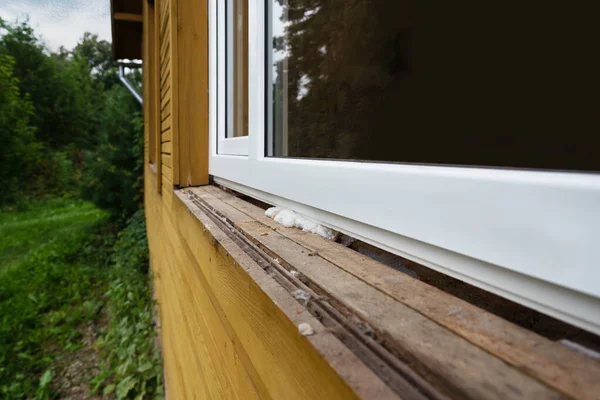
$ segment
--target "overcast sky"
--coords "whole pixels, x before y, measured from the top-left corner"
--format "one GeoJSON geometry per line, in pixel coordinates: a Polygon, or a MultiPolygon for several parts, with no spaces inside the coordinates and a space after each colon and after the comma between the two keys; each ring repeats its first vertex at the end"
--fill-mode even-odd
{"type": "Polygon", "coordinates": [[[22,20],[25,16],[29,16],[31,24],[35,29],[36,33],[42,36],[45,42],[51,50],[57,50],[61,45],[69,49],[73,48],[86,31],[97,34],[102,39],[110,41],[111,32],[110,17],[110,0],[0,0],[0,17],[6,20],[13,21],[18,18],[22,20]]]}

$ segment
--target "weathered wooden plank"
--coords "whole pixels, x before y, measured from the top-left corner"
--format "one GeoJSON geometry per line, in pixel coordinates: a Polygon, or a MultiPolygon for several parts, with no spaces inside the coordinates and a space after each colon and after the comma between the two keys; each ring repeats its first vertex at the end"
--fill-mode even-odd
{"type": "MultiPolygon", "coordinates": [[[[344,354],[344,345],[325,342],[333,335],[325,331],[306,338],[299,335],[296,325],[305,316],[296,312],[296,302],[278,285],[264,286],[273,280],[255,264],[251,273],[248,266],[233,265],[230,257],[219,251],[212,233],[196,219],[180,201],[173,201],[172,183],[162,176],[164,189],[162,195],[155,192],[154,181],[147,178],[154,175],[146,167],[146,215],[152,268],[155,273],[160,311],[168,398],[234,398],[237,392],[239,398],[256,398],[317,399],[354,398],[346,385],[332,369],[331,365],[353,365],[352,361],[338,355],[338,347],[344,354]],[[316,354],[313,342],[334,353],[330,356],[316,354]],[[280,307],[287,307],[291,316],[283,315],[280,307]],[[220,376],[216,376],[205,368],[213,368],[220,376]],[[202,349],[201,341],[194,336],[200,336],[207,349],[202,349]],[[223,387],[226,381],[231,388],[223,387]]],[[[378,379],[365,376],[358,371],[365,388],[378,379]]],[[[388,398],[374,394],[372,398],[388,398]]]]}
{"type": "MultiPolygon", "coordinates": [[[[173,207],[181,236],[185,240],[205,278],[223,312],[224,316],[231,326],[272,398],[301,399],[318,399],[355,398],[346,385],[329,367],[322,364],[324,360],[308,342],[326,337],[334,339],[309,313],[297,311],[298,303],[226,236],[223,232],[216,231],[210,220],[190,219],[190,210],[179,201],[174,201],[173,207]],[[308,338],[301,336],[296,326],[282,310],[287,306],[296,321],[309,320],[318,333],[308,338]],[[202,232],[198,237],[196,232],[202,232]]],[[[371,374],[373,383],[378,379],[363,365],[363,372],[367,375],[371,374]]],[[[390,398],[385,395],[373,398],[390,398]]],[[[343,346],[338,350],[344,354],[343,346]]]]}
{"type": "Polygon", "coordinates": [[[381,263],[339,244],[296,229],[283,227],[264,215],[264,210],[213,186],[207,186],[201,191],[209,193],[242,212],[268,226],[314,253],[327,260],[381,291],[463,337],[501,359],[567,396],[582,399],[600,399],[600,365],[595,361],[526,329],[522,328],[473,305],[418,280],[394,270],[381,263]]]}
{"type": "Polygon", "coordinates": [[[311,251],[263,224],[256,221],[245,222],[238,209],[232,214],[222,200],[210,195],[212,189],[196,188],[196,192],[208,194],[202,198],[233,221],[243,221],[235,223],[248,236],[282,262],[286,262],[317,284],[334,298],[366,320],[373,327],[395,343],[394,348],[421,373],[439,386],[451,391],[454,395],[463,398],[491,399],[508,398],[560,398],[560,395],[466,340],[384,293],[321,257],[310,256],[311,251]]]}
{"type": "Polygon", "coordinates": [[[168,154],[172,154],[172,142],[165,142],[161,144],[162,153],[168,154]]]}
{"type": "Polygon", "coordinates": [[[171,117],[170,115],[162,121],[161,122],[161,133],[171,129],[171,117]]]}

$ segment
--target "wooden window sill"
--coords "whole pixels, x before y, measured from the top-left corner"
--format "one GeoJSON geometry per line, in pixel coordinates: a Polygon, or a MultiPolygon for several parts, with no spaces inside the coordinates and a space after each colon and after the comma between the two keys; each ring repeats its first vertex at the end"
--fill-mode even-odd
{"type": "Polygon", "coordinates": [[[214,244],[234,259],[294,324],[308,323],[315,333],[305,337],[356,393],[362,398],[411,398],[536,399],[561,397],[590,398],[600,393],[600,363],[487,312],[473,305],[369,258],[342,245],[296,229],[283,227],[264,215],[264,210],[214,186],[178,189],[176,195],[212,236],[214,244]]]}

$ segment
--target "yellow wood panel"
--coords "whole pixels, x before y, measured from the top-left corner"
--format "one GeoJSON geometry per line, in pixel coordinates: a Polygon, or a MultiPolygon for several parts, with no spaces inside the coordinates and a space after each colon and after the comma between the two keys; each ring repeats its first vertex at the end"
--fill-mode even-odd
{"type": "Polygon", "coordinates": [[[154,128],[155,135],[154,142],[154,159],[156,168],[155,181],[155,190],[160,194],[162,186],[162,176],[161,163],[156,161],[160,160],[161,150],[161,136],[157,129],[160,124],[160,111],[161,107],[160,96],[160,82],[159,59],[159,52],[160,44],[159,31],[160,21],[159,16],[160,8],[160,2],[153,6],[149,5],[149,7],[152,7],[154,16],[152,26],[152,31],[147,33],[152,35],[153,39],[153,53],[152,78],[152,88],[151,92],[152,96],[152,106],[150,109],[152,113],[151,118],[154,128]]]}
{"type": "Polygon", "coordinates": [[[164,189],[161,193],[162,195],[163,206],[168,213],[171,210],[173,201],[173,183],[164,175],[162,175],[161,180],[161,184],[164,189]]]}
{"type": "Polygon", "coordinates": [[[116,20],[124,21],[137,22],[141,22],[143,21],[143,17],[142,15],[130,13],[117,12],[113,14],[113,19],[116,20]]]}
{"type": "Polygon", "coordinates": [[[170,0],[160,0],[158,2],[160,6],[160,11],[161,19],[166,17],[167,13],[167,12],[169,9],[170,4],[170,0]]]}
{"type": "MultiPolygon", "coordinates": [[[[180,117],[179,102],[179,87],[180,87],[178,66],[179,58],[178,44],[179,42],[179,28],[177,23],[179,12],[178,8],[180,3],[185,3],[189,2],[194,3],[198,0],[176,0],[168,2],[170,18],[168,29],[170,30],[170,43],[169,56],[170,62],[169,66],[170,70],[171,92],[171,109],[172,119],[171,124],[173,148],[171,153],[173,158],[172,177],[173,184],[180,185],[180,167],[179,163],[181,147],[180,144],[180,138],[179,121],[180,117]]],[[[192,56],[186,53],[185,58],[192,56]]]]}
{"type": "Polygon", "coordinates": [[[154,39],[155,19],[154,6],[144,2],[143,11],[146,23],[143,24],[143,63],[148,67],[143,69],[144,110],[145,152],[145,163],[154,162],[156,155],[156,127],[154,111],[155,103],[157,99],[154,92],[156,88],[154,80],[157,65],[154,39]]]}
{"type": "Polygon", "coordinates": [[[172,181],[172,168],[168,166],[163,163],[162,172],[164,177],[165,176],[168,180],[172,181]]]}
{"type": "Polygon", "coordinates": [[[245,270],[216,246],[213,237],[174,195],[163,176],[163,192],[161,197],[154,189],[153,173],[146,167],[146,185],[145,198],[149,243],[160,312],[162,339],[168,397],[180,399],[203,398],[276,399],[317,399],[354,398],[353,394],[306,339],[298,334],[297,328],[251,278],[245,270]]]}
{"type": "Polygon", "coordinates": [[[178,92],[179,106],[177,110],[179,127],[177,134],[179,141],[179,163],[181,179],[179,183],[182,186],[200,185],[207,184],[209,180],[208,169],[208,105],[208,39],[206,34],[208,27],[207,4],[206,0],[178,1],[179,13],[175,24],[179,27],[178,34],[178,45],[179,53],[186,56],[174,59],[178,64],[178,85],[185,89],[178,92]]]}
{"type": "Polygon", "coordinates": [[[161,133],[171,129],[171,117],[170,115],[162,121],[161,122],[161,133]]]}
{"type": "Polygon", "coordinates": [[[162,154],[161,158],[162,160],[163,165],[170,167],[172,166],[172,161],[171,156],[166,154],[162,154]]]}
{"type": "Polygon", "coordinates": [[[161,69],[161,78],[160,87],[163,88],[166,84],[170,84],[170,62],[167,58],[167,64],[166,64],[164,69],[161,69]]]}
{"type": "Polygon", "coordinates": [[[170,99],[167,99],[163,105],[161,105],[160,116],[160,121],[164,120],[166,117],[170,115],[170,99]]]}
{"type": "Polygon", "coordinates": [[[162,153],[171,154],[172,154],[172,142],[165,142],[161,144],[162,153]]]}
{"type": "Polygon", "coordinates": [[[161,19],[160,28],[160,36],[162,37],[166,31],[169,20],[169,12],[170,6],[169,2],[164,1],[160,1],[160,21],[161,19]]]}
{"type": "Polygon", "coordinates": [[[160,59],[161,69],[166,62],[169,57],[170,43],[170,37],[166,36],[161,37],[160,52],[160,59]]]}
{"type": "Polygon", "coordinates": [[[169,42],[170,40],[170,32],[168,28],[169,28],[170,20],[170,15],[167,15],[167,17],[162,19],[161,22],[160,30],[159,35],[161,43],[161,54],[165,54],[163,50],[165,42],[169,42]]]}
{"type": "MultiPolygon", "coordinates": [[[[234,344],[226,335],[222,335],[223,329],[221,322],[216,319],[208,326],[205,320],[206,315],[214,312],[210,303],[205,301],[199,308],[196,304],[199,298],[192,293],[206,296],[206,289],[202,287],[197,277],[186,274],[190,269],[171,268],[169,272],[173,274],[173,281],[179,283],[170,290],[177,290],[177,296],[180,300],[179,306],[181,313],[180,320],[185,322],[192,344],[190,348],[194,350],[195,360],[199,365],[207,382],[206,388],[212,398],[219,399],[250,399],[258,397],[251,383],[247,379],[243,366],[235,364],[235,355],[229,359],[230,363],[225,362],[223,353],[227,348],[234,349],[234,344]],[[239,378],[243,378],[237,381],[237,385],[232,385],[232,378],[239,378]],[[200,290],[191,290],[190,285],[197,286],[200,290]],[[195,313],[195,308],[202,311],[195,313]],[[227,370],[227,375],[221,372],[227,370]],[[217,335],[220,340],[216,340],[217,335]]],[[[173,252],[173,259],[181,258],[182,262],[190,259],[187,252],[173,252]]]]}
{"type": "MultiPolygon", "coordinates": [[[[167,106],[167,104],[171,99],[172,98],[171,93],[171,89],[172,88],[168,87],[163,90],[161,90],[161,102],[160,100],[161,105],[161,109],[163,109],[163,106],[167,106]]],[[[171,107],[169,109],[169,115],[173,107],[171,103],[171,107]]]]}
{"type": "Polygon", "coordinates": [[[171,130],[167,130],[161,134],[161,142],[166,142],[171,141],[171,130]]]}
{"type": "MultiPolygon", "coordinates": [[[[270,278],[262,269],[255,271],[259,277],[252,278],[249,274],[236,260],[246,255],[238,248],[228,250],[216,243],[215,239],[197,219],[192,218],[188,208],[176,197],[173,202],[173,209],[180,234],[189,247],[201,270],[213,295],[223,311],[224,316],[235,332],[269,393],[274,399],[331,399],[355,397],[347,386],[303,336],[298,333],[298,329],[257,283],[255,279],[265,280],[270,278]],[[202,237],[197,236],[202,231],[202,237]]],[[[220,240],[229,243],[225,235],[221,234],[220,240]]]]}

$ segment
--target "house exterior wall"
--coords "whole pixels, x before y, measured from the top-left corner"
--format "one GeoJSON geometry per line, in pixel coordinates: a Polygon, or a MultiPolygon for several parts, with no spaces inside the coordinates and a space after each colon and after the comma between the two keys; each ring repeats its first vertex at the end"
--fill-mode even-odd
{"type": "Polygon", "coordinates": [[[204,398],[225,399],[353,398],[354,394],[306,338],[298,334],[298,329],[231,254],[220,245],[217,239],[174,193],[176,187],[208,184],[208,81],[207,16],[205,0],[155,0],[154,9],[144,0],[144,10],[145,162],[145,204],[151,264],[160,317],[167,394],[170,399],[204,398]]]}

